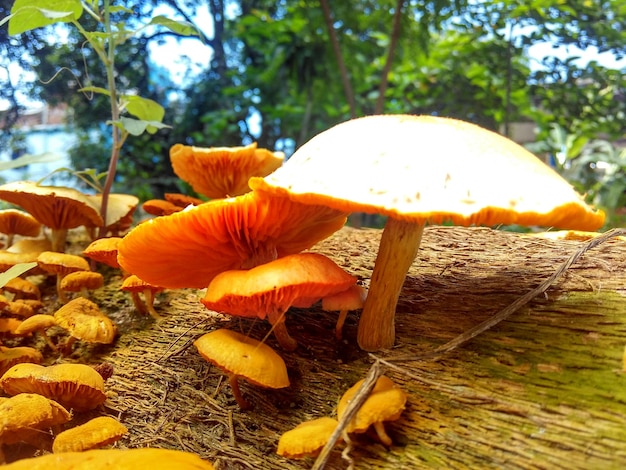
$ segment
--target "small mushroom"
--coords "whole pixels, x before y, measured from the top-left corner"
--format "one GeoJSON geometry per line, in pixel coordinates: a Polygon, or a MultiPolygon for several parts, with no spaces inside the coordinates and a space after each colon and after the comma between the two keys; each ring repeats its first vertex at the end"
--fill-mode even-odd
{"type": "Polygon", "coordinates": [[[99,272],[85,271],[77,271],[68,274],[61,279],[60,288],[64,293],[71,292],[79,292],[83,297],[88,298],[89,296],[89,291],[101,288],[104,284],[104,277],[99,272]]]}
{"type": "Polygon", "coordinates": [[[94,409],[106,400],[103,377],[90,366],[83,364],[74,364],[66,363],[47,366],[28,363],[21,363],[10,368],[0,379],[0,385],[8,395],[12,396],[24,393],[35,393],[46,397],[57,402],[66,408],[78,411],[86,411],[94,409]]]}
{"type": "Polygon", "coordinates": [[[281,168],[265,178],[251,178],[249,183],[254,192],[261,191],[269,197],[287,198],[292,201],[321,205],[347,212],[378,213],[387,217],[365,304],[359,321],[358,342],[362,349],[373,351],[392,347],[395,339],[395,309],[405,277],[417,253],[425,225],[450,222],[456,225],[496,225],[503,224],[540,225],[593,231],[603,225],[605,217],[603,212],[590,207],[565,179],[525,149],[507,138],[468,122],[434,116],[380,115],[360,118],[341,123],[321,133],[299,148],[281,168]]]}
{"type": "Polygon", "coordinates": [[[41,224],[32,216],[26,212],[15,209],[5,209],[0,211],[0,232],[7,236],[6,245],[6,249],[12,246],[15,235],[21,235],[27,237],[37,237],[41,231],[41,224]]]}
{"type": "Polygon", "coordinates": [[[26,335],[34,333],[40,334],[44,339],[48,345],[53,351],[57,351],[57,347],[47,333],[47,329],[48,329],[57,325],[56,321],[52,315],[42,314],[36,314],[24,320],[16,329],[15,333],[19,335],[26,335]]]}
{"type": "Polygon", "coordinates": [[[119,237],[107,237],[95,240],[88,245],[83,251],[82,254],[86,257],[114,268],[121,268],[117,260],[118,246],[122,239],[119,237]]]}
{"type": "Polygon", "coordinates": [[[106,446],[119,440],[128,433],[128,429],[121,423],[112,417],[106,416],[100,416],[92,419],[83,424],[66,430],[58,434],[55,438],[52,447],[53,453],[74,452],[81,452],[106,446]]]}
{"type": "Polygon", "coordinates": [[[283,433],[279,439],[277,450],[277,454],[287,458],[296,459],[313,456],[317,456],[328,441],[338,424],[336,419],[329,417],[320,418],[304,422],[292,429],[283,433]]]}
{"type": "Polygon", "coordinates": [[[195,206],[199,205],[205,202],[201,199],[178,193],[165,193],[164,196],[165,200],[174,204],[179,207],[184,208],[190,205],[195,206]]]}
{"type": "Polygon", "coordinates": [[[224,329],[218,329],[204,335],[197,339],[194,343],[200,355],[206,360],[218,367],[228,375],[234,397],[241,409],[248,409],[252,405],[244,399],[241,393],[238,380],[242,378],[257,386],[276,389],[288,387],[290,385],[286,367],[284,361],[271,347],[257,340],[236,332],[224,329]]]}
{"type": "MultiPolygon", "coordinates": [[[[355,416],[347,425],[346,431],[350,433],[365,433],[372,425],[379,440],[388,447],[392,445],[392,441],[385,431],[384,422],[398,420],[404,410],[408,394],[385,375],[379,377],[370,394],[357,412],[355,416]]],[[[342,416],[350,402],[364,381],[360,380],[343,394],[337,408],[338,419],[341,420],[342,416]]]]}
{"type": "Polygon", "coordinates": [[[113,322],[100,310],[97,304],[83,297],[77,297],[64,305],[54,313],[54,318],[58,326],[67,330],[70,335],[69,339],[63,347],[64,353],[69,354],[74,343],[77,340],[90,343],[111,344],[114,340],[117,333],[117,328],[113,322]]]}
{"type": "Polygon", "coordinates": [[[155,293],[165,290],[161,287],[152,285],[143,281],[133,274],[125,278],[120,289],[130,293],[134,304],[138,311],[143,314],[148,314],[156,320],[163,319],[154,308],[155,293]],[[139,294],[143,294],[145,301],[142,301],[139,294]]]}
{"type": "Polygon", "coordinates": [[[43,360],[43,355],[36,349],[24,346],[14,347],[8,347],[0,346],[0,377],[15,364],[27,362],[31,363],[40,364],[43,360]]]}
{"type": "Polygon", "coordinates": [[[4,200],[21,207],[42,224],[51,229],[52,251],[64,252],[66,237],[68,229],[84,226],[89,227],[100,227],[103,223],[98,208],[91,202],[87,196],[75,189],[66,187],[44,186],[28,181],[17,181],[0,186],[0,199],[4,200]]]}
{"type": "Polygon", "coordinates": [[[179,212],[183,210],[183,208],[171,202],[166,200],[156,199],[151,199],[145,201],[142,205],[142,209],[148,214],[156,216],[165,216],[173,214],[179,212]]]}
{"type": "Polygon", "coordinates": [[[355,284],[344,291],[343,291],[333,295],[324,297],[322,300],[322,309],[325,311],[338,311],[339,313],[338,319],[336,325],[335,335],[337,340],[342,340],[342,331],[348,312],[355,310],[362,309],[367,295],[367,290],[359,285],[355,284]]]}
{"type": "Polygon", "coordinates": [[[44,436],[50,436],[42,431],[44,431],[67,422],[71,419],[71,415],[62,405],[39,394],[26,392],[18,394],[0,403],[0,444],[15,444],[23,442],[38,446],[44,436]]]}
{"type": "Polygon", "coordinates": [[[28,299],[41,300],[41,294],[39,289],[36,285],[29,281],[20,277],[16,277],[8,281],[2,288],[2,290],[13,294],[13,300],[24,299],[28,299]]]}
{"type": "Polygon", "coordinates": [[[0,334],[6,334],[12,336],[20,336],[16,332],[17,328],[22,324],[22,320],[14,318],[6,318],[2,317],[0,320],[0,334]]]}
{"type": "Polygon", "coordinates": [[[329,258],[321,254],[309,252],[286,256],[247,270],[233,270],[224,272],[218,275],[211,281],[201,302],[209,309],[238,316],[268,319],[272,327],[273,332],[283,349],[290,351],[297,347],[297,343],[289,334],[285,325],[285,313],[291,307],[308,307],[322,298],[345,290],[356,282],[356,278],[346,272],[329,258]]]}
{"type": "Polygon", "coordinates": [[[176,144],[170,148],[170,158],[173,170],[179,178],[189,183],[196,192],[211,199],[218,199],[237,196],[249,192],[248,181],[251,176],[266,176],[282,165],[285,155],[281,152],[272,152],[266,149],[258,149],[256,142],[244,147],[225,147],[203,148],[176,144]]]}
{"type": "Polygon", "coordinates": [[[67,274],[78,271],[90,271],[89,263],[82,257],[75,255],[49,251],[40,253],[37,258],[37,262],[40,269],[50,274],[56,275],[56,281],[57,293],[59,301],[65,303],[68,299],[61,287],[61,281],[67,274]]]}

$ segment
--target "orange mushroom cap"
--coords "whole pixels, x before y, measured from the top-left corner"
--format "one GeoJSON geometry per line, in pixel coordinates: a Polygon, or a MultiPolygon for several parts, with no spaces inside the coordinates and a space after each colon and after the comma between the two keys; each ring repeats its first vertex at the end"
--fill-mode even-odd
{"type": "Polygon", "coordinates": [[[111,267],[116,268],[120,267],[117,260],[118,246],[122,239],[121,237],[107,237],[98,239],[90,243],[83,251],[83,255],[95,261],[103,263],[111,267]]]}
{"type": "Polygon", "coordinates": [[[87,342],[92,343],[109,344],[113,342],[117,333],[117,328],[113,322],[103,313],[95,303],[83,297],[77,297],[64,305],[54,313],[54,319],[57,325],[67,330],[72,337],[87,342]]]}
{"type": "Polygon", "coordinates": [[[66,363],[49,366],[27,363],[22,363],[14,366],[5,373],[0,379],[0,385],[8,395],[12,396],[23,393],[36,393],[55,401],[67,408],[72,408],[78,411],[84,411],[94,409],[106,400],[106,395],[104,389],[104,380],[100,374],[90,366],[82,364],[72,364],[66,363]]]}
{"type": "Polygon", "coordinates": [[[211,470],[215,467],[194,453],[176,450],[156,448],[136,448],[134,449],[97,449],[80,452],[66,452],[58,454],[48,454],[37,457],[21,459],[5,466],[2,470],[61,470],[74,469],[107,470],[113,469],[120,470],[134,470],[144,468],[152,470],[211,470]]]}
{"type": "Polygon", "coordinates": [[[257,143],[242,147],[225,147],[203,148],[176,144],[170,150],[170,158],[174,172],[183,180],[189,183],[197,193],[212,199],[218,199],[237,196],[249,192],[248,179],[253,176],[266,176],[282,165],[284,158],[282,152],[272,152],[266,149],[257,149],[257,143]]]}
{"type": "Polygon", "coordinates": [[[226,271],[216,276],[209,285],[202,302],[209,309],[239,316],[264,318],[277,313],[281,314],[291,306],[307,307],[324,297],[345,290],[356,282],[356,278],[346,272],[325,255],[308,252],[286,256],[248,270],[236,270],[226,271]]]}
{"type": "Polygon", "coordinates": [[[0,232],[8,235],[10,242],[6,244],[9,246],[12,244],[13,235],[20,235],[28,237],[34,237],[38,236],[41,230],[41,223],[36,220],[33,216],[23,211],[15,209],[7,209],[3,210],[0,210],[0,232]]]}
{"type": "Polygon", "coordinates": [[[97,208],[86,195],[75,189],[66,187],[42,186],[30,181],[17,181],[0,186],[0,199],[4,200],[21,207],[42,224],[52,229],[67,229],[81,226],[94,227],[101,226],[103,222],[97,208]]]}
{"type": "Polygon", "coordinates": [[[152,199],[145,201],[142,205],[143,210],[147,213],[151,215],[157,216],[161,216],[170,215],[181,211],[183,208],[171,202],[166,200],[156,199],[152,199]]]}
{"type": "Polygon", "coordinates": [[[118,260],[123,269],[136,275],[148,283],[168,288],[205,288],[218,273],[228,270],[249,268],[282,256],[303,251],[342,227],[346,219],[345,214],[331,209],[295,203],[283,198],[258,198],[255,191],[235,198],[211,201],[168,216],[155,218],[136,227],[124,237],[118,248],[118,260]]]}
{"type": "Polygon", "coordinates": [[[78,452],[103,447],[117,441],[127,433],[129,429],[114,418],[107,416],[101,416],[92,419],[83,424],[68,429],[60,433],[55,437],[52,448],[53,453],[74,452],[78,452]]]}
{"type": "Polygon", "coordinates": [[[43,355],[36,349],[24,346],[18,347],[8,347],[0,346],[0,377],[15,364],[26,362],[40,364],[43,360],[43,355]]]}
{"type": "Polygon", "coordinates": [[[329,417],[323,417],[312,420],[303,422],[294,428],[282,434],[278,441],[277,454],[287,458],[298,459],[310,456],[316,456],[326,444],[334,431],[338,424],[336,419],[329,417]]]}
{"type": "Polygon", "coordinates": [[[164,196],[165,200],[179,207],[184,208],[190,205],[199,205],[206,202],[198,198],[179,193],[165,193],[164,196]]]}

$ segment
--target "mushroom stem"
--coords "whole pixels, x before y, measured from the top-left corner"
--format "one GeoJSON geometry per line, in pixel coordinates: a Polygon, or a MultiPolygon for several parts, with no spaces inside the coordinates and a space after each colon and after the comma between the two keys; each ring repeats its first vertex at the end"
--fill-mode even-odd
{"type": "Polygon", "coordinates": [[[276,338],[282,349],[290,352],[295,350],[298,345],[297,341],[290,336],[285,323],[285,312],[278,314],[268,314],[268,320],[272,326],[272,330],[276,338]]]}
{"type": "Polygon", "coordinates": [[[380,422],[375,422],[373,425],[375,431],[378,438],[384,445],[388,447],[392,446],[393,443],[391,439],[386,432],[384,425],[384,421],[378,421],[380,422]]]}
{"type": "Polygon", "coordinates": [[[39,332],[50,348],[56,353],[58,349],[57,346],[48,335],[44,328],[41,328],[41,329],[37,331],[39,332]]]}
{"type": "Polygon", "coordinates": [[[156,320],[161,320],[163,317],[157,313],[154,307],[154,303],[155,293],[150,289],[146,289],[143,291],[145,302],[145,306],[148,313],[156,320]]]}
{"type": "Polygon", "coordinates": [[[61,283],[63,276],[64,275],[58,274],[57,275],[56,282],[56,286],[58,297],[59,302],[66,304],[69,300],[65,292],[61,287],[61,283]]]}
{"type": "Polygon", "coordinates": [[[235,374],[229,374],[229,383],[231,387],[234,397],[239,406],[242,410],[246,410],[250,408],[251,404],[244,398],[241,392],[239,387],[238,376],[235,374]]]}
{"type": "Polygon", "coordinates": [[[342,338],[342,332],[343,326],[347,317],[348,311],[349,310],[345,309],[340,311],[337,321],[335,329],[335,335],[337,340],[341,340],[342,338]]]}
{"type": "Polygon", "coordinates": [[[389,217],[384,228],[370,284],[369,291],[359,322],[357,340],[360,347],[366,351],[375,351],[392,347],[395,340],[395,327],[394,320],[397,302],[408,270],[414,260],[420,245],[424,224],[404,221],[389,217]]]}
{"type": "Polygon", "coordinates": [[[65,343],[62,348],[62,355],[71,355],[72,351],[73,344],[76,342],[77,338],[73,336],[70,336],[65,343]]]}
{"type": "Polygon", "coordinates": [[[51,251],[59,252],[61,253],[65,252],[65,246],[67,235],[68,229],[51,229],[51,251]]]}
{"type": "Polygon", "coordinates": [[[142,314],[148,314],[148,312],[146,306],[140,297],[138,292],[131,292],[131,297],[136,310],[142,314]]]}

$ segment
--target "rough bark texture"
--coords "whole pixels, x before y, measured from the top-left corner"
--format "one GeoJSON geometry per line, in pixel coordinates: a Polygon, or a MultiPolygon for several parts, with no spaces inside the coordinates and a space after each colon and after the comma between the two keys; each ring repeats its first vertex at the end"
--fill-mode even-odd
{"type": "MultiPolygon", "coordinates": [[[[467,345],[432,361],[405,361],[386,373],[409,392],[408,408],[399,420],[386,426],[395,444],[388,449],[365,435],[354,436],[349,454],[355,468],[413,469],[418,468],[596,469],[626,468],[626,375],[623,371],[623,355],[626,344],[626,241],[612,240],[586,253],[546,294],[467,345]]],[[[116,415],[131,431],[118,447],[166,447],[192,451],[224,468],[292,469],[312,467],[313,459],[289,461],[274,454],[280,434],[305,420],[333,414],[339,396],[367,373],[373,359],[356,347],[357,314],[350,313],[344,327],[344,341],[334,340],[335,316],[318,308],[290,310],[286,324],[301,346],[293,353],[280,352],[288,366],[292,387],[275,391],[261,389],[241,383],[244,396],[254,405],[250,411],[240,411],[222,373],[202,360],[191,343],[199,335],[217,327],[233,328],[263,339],[268,330],[268,323],[234,319],[207,311],[198,301],[199,293],[190,289],[160,293],[155,306],[164,319],[158,323],[134,313],[129,299],[116,291],[121,280],[115,272],[108,286],[94,299],[116,322],[122,331],[117,343],[109,347],[84,347],[72,359],[94,363],[105,361],[114,364],[114,374],[106,383],[112,397],[96,413],[116,415]]],[[[502,309],[546,279],[581,243],[574,241],[554,241],[491,230],[437,227],[425,229],[421,248],[405,282],[396,314],[396,345],[392,354],[421,354],[434,349],[502,309]]],[[[371,275],[381,232],[345,229],[314,248],[329,255],[366,285],[371,275]]],[[[349,463],[341,457],[342,444],[333,453],[327,468],[346,469],[349,463]]],[[[272,336],[267,343],[277,348],[272,336]]]]}

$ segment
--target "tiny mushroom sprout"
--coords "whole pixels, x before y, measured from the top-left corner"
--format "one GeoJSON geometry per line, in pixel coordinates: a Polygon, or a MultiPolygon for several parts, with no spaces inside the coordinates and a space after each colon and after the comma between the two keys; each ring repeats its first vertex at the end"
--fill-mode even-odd
{"type": "Polygon", "coordinates": [[[367,295],[367,290],[363,287],[357,284],[354,284],[347,289],[333,295],[327,296],[322,299],[322,309],[325,311],[338,311],[339,313],[338,319],[336,325],[336,340],[342,340],[342,331],[348,312],[355,310],[362,309],[367,295]]]}
{"type": "Polygon", "coordinates": [[[73,344],[77,339],[89,343],[110,344],[114,341],[117,332],[117,328],[113,322],[100,310],[97,304],[84,297],[77,297],[64,305],[54,313],[54,318],[58,326],[67,330],[70,336],[63,348],[66,353],[70,352],[73,344]]]}
{"type": "Polygon", "coordinates": [[[87,365],[78,363],[74,364],[66,363],[45,366],[29,363],[20,363],[9,369],[0,379],[0,385],[6,394],[12,396],[24,393],[35,393],[46,397],[57,402],[66,408],[78,411],[86,411],[94,409],[106,400],[103,377],[93,368],[87,365]]]}
{"type": "Polygon", "coordinates": [[[55,318],[51,315],[45,314],[36,314],[24,320],[16,329],[15,333],[19,335],[26,335],[34,333],[39,333],[44,339],[48,345],[53,351],[57,351],[57,347],[47,333],[47,329],[48,329],[57,325],[55,318]]]}
{"type": "Polygon", "coordinates": [[[40,253],[37,257],[37,261],[39,268],[48,273],[56,276],[57,295],[60,302],[67,302],[68,299],[61,287],[61,282],[64,276],[70,273],[78,271],[90,271],[89,263],[83,258],[77,255],[48,251],[40,253]]]}
{"type": "Polygon", "coordinates": [[[280,168],[266,178],[251,178],[249,183],[254,192],[263,192],[268,197],[279,197],[310,204],[321,205],[347,212],[379,213],[387,217],[366,301],[359,321],[358,342],[362,349],[373,351],[393,346],[395,338],[394,318],[396,306],[405,277],[417,253],[425,224],[452,223],[458,225],[495,225],[504,224],[537,225],[594,230],[603,225],[604,214],[589,207],[582,198],[560,175],[522,147],[505,137],[470,123],[443,117],[403,115],[379,115],[355,119],[339,124],[308,141],[280,168]]]}
{"type": "MultiPolygon", "coordinates": [[[[347,433],[365,433],[372,425],[379,440],[386,446],[392,446],[392,441],[385,431],[384,422],[398,420],[405,408],[407,397],[407,393],[385,375],[379,377],[370,394],[357,412],[355,416],[348,424],[346,429],[347,433]]],[[[344,412],[364,381],[362,379],[344,393],[339,402],[337,409],[338,419],[341,420],[344,412]]]]}
{"type": "Polygon", "coordinates": [[[145,282],[135,275],[130,275],[125,278],[120,288],[122,291],[130,292],[133,303],[138,311],[143,314],[148,314],[156,320],[163,319],[154,308],[155,294],[165,289],[161,287],[152,285],[146,282],[145,282]],[[144,294],[144,301],[142,301],[139,294],[144,294]]]}
{"type": "Polygon", "coordinates": [[[196,454],[184,451],[149,447],[147,448],[119,449],[95,449],[82,452],[68,452],[47,454],[36,457],[21,459],[2,467],[5,470],[112,470],[136,470],[140,469],[161,470],[214,470],[212,464],[202,459],[196,454]]]}
{"type": "Polygon", "coordinates": [[[218,329],[199,337],[194,343],[199,353],[204,359],[213,364],[226,373],[235,398],[241,409],[248,409],[251,405],[244,398],[240,390],[238,380],[242,378],[257,386],[276,389],[288,387],[290,384],[285,363],[281,357],[268,345],[257,340],[236,332],[224,329],[218,329]]]}
{"type": "Polygon", "coordinates": [[[321,450],[325,446],[338,424],[336,419],[329,417],[323,417],[301,423],[297,426],[281,435],[279,439],[277,450],[277,454],[287,458],[296,459],[318,455],[321,450]]]}
{"type": "Polygon", "coordinates": [[[154,218],[137,226],[126,235],[118,246],[118,260],[122,268],[148,283],[166,288],[206,288],[216,275],[226,270],[247,269],[286,255],[300,252],[329,236],[344,225],[346,218],[344,213],[328,208],[292,202],[284,198],[258,198],[254,191],[238,197],[211,201],[168,216],[154,218]]]}
{"type": "Polygon", "coordinates": [[[13,244],[14,236],[19,235],[27,237],[37,237],[41,231],[41,223],[28,213],[17,209],[5,209],[0,211],[0,232],[7,236],[5,247],[8,248],[13,244]]]}
{"type": "Polygon", "coordinates": [[[5,444],[16,444],[22,442],[37,445],[42,441],[42,437],[50,436],[43,431],[67,423],[71,418],[71,414],[62,405],[39,394],[29,393],[20,393],[0,403],[0,445],[5,444]]]}
{"type": "Polygon", "coordinates": [[[285,313],[291,306],[304,308],[309,307],[322,298],[345,290],[356,283],[356,278],[346,272],[329,258],[319,253],[305,252],[286,256],[247,270],[233,270],[220,273],[211,281],[201,302],[209,309],[238,316],[263,319],[267,317],[278,341],[282,348],[288,351],[296,349],[297,343],[289,334],[285,325],[285,313]]]}
{"type": "Polygon", "coordinates": [[[28,181],[19,181],[0,185],[0,199],[22,207],[26,211],[42,224],[51,230],[52,250],[61,252],[65,250],[66,235],[69,229],[81,226],[90,227],[100,227],[103,223],[98,207],[91,202],[87,196],[75,189],[66,187],[44,186],[28,181]]]}
{"type": "Polygon", "coordinates": [[[117,441],[128,433],[128,429],[124,425],[114,418],[107,416],[101,416],[92,419],[83,424],[66,430],[60,433],[55,437],[52,448],[53,453],[72,452],[79,452],[104,447],[117,441]]]}
{"type": "Polygon", "coordinates": [[[284,153],[257,148],[256,142],[247,146],[239,147],[225,147],[203,148],[177,144],[170,148],[170,158],[173,169],[177,176],[190,184],[197,193],[212,199],[218,199],[237,196],[249,192],[248,179],[253,176],[266,176],[281,166],[284,159],[284,153]]]}

